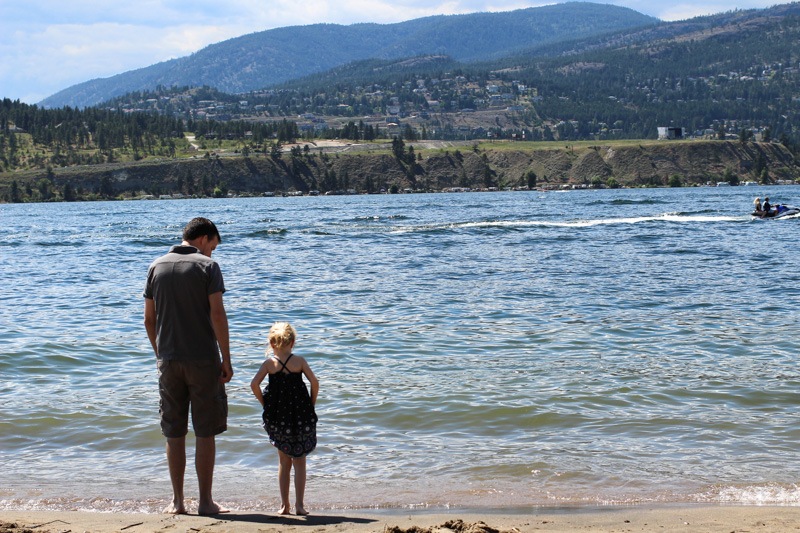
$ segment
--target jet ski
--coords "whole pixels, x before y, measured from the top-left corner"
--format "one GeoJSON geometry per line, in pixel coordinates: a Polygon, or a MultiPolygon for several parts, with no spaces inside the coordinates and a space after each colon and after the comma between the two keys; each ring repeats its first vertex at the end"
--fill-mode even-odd
{"type": "Polygon", "coordinates": [[[769,211],[754,211],[751,215],[758,218],[776,218],[774,219],[781,218],[793,215],[800,214],[800,208],[792,206],[780,204],[778,204],[771,207],[769,211]]]}

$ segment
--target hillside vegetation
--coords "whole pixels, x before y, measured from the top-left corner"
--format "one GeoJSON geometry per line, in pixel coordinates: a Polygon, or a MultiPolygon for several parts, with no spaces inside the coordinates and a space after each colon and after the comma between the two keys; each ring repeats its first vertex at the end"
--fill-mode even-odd
{"type": "Polygon", "coordinates": [[[41,102],[45,107],[90,106],[129,92],[151,90],[159,86],[207,85],[224,92],[241,93],[260,89],[362,59],[393,59],[428,54],[442,54],[467,62],[507,56],[531,47],[656,23],[655,19],[626,8],[581,2],[569,3],[507,12],[428,17],[395,24],[356,24],[348,26],[325,24],[279,28],[242,36],[209,46],[191,55],[104,79],[96,79],[65,89],[41,102]]]}
{"type": "MultiPolygon", "coordinates": [[[[743,132],[793,145],[800,143],[800,93],[797,89],[800,84],[800,4],[789,4],[764,10],[739,11],[560,44],[530,54],[489,62],[466,64],[447,56],[431,55],[399,60],[363,60],[257,92],[233,95],[211,88],[162,88],[156,91],[129,94],[104,104],[105,108],[156,112],[188,120],[272,122],[287,119],[297,123],[306,138],[355,138],[349,122],[383,129],[383,137],[401,135],[407,138],[454,139],[517,138],[564,141],[656,138],[658,126],[682,127],[692,137],[738,138],[743,132]]],[[[207,128],[219,133],[217,125],[207,128]]]]}
{"type": "MultiPolygon", "coordinates": [[[[0,104],[0,195],[7,201],[107,198],[165,194],[209,195],[320,190],[374,192],[382,189],[437,190],[450,187],[656,186],[716,182],[796,180],[800,136],[800,52],[794,44],[800,39],[800,3],[759,10],[738,11],[673,23],[662,23],[568,41],[561,39],[505,58],[468,63],[446,55],[428,55],[395,59],[364,59],[248,94],[230,94],[209,86],[159,87],[152,91],[131,92],[96,107],[50,109],[4,100],[0,104]],[[686,140],[654,142],[659,127],[669,126],[686,140]]],[[[464,18],[436,19],[436,24],[463,24],[464,18]]],[[[595,4],[569,4],[591,11],[595,4]]]]}
{"type": "Polygon", "coordinates": [[[358,151],[355,146],[339,145],[331,149],[295,146],[287,153],[250,155],[215,153],[188,159],[153,159],[128,164],[116,163],[51,170],[47,175],[25,172],[0,177],[0,198],[7,201],[53,201],[83,199],[139,198],[147,196],[210,196],[280,194],[319,192],[325,194],[440,191],[455,188],[482,189],[530,188],[553,189],[568,187],[648,187],[705,185],[720,182],[760,181],[766,183],[800,179],[800,169],[793,155],[781,144],[730,141],[632,142],[617,141],[606,144],[579,143],[567,146],[556,146],[552,143],[435,143],[438,148],[428,143],[406,144],[397,140],[393,143],[362,145],[358,151]]]}

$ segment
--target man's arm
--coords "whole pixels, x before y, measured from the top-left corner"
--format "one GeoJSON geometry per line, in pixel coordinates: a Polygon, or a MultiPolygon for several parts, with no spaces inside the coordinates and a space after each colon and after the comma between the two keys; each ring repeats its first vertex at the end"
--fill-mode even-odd
{"type": "Polygon", "coordinates": [[[156,309],[154,300],[150,298],[145,298],[144,313],[144,323],[148,337],[153,348],[154,352],[157,357],[158,353],[156,338],[157,337],[156,330],[156,309]]]}
{"type": "Polygon", "coordinates": [[[223,302],[223,294],[221,291],[209,295],[210,310],[210,314],[212,325],[222,357],[222,372],[220,379],[223,383],[227,383],[232,379],[233,373],[230,354],[228,321],[223,302]]]}

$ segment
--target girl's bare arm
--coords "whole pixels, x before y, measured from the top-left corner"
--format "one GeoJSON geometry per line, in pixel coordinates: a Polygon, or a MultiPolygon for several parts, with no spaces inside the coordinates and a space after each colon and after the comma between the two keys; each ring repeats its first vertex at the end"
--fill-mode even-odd
{"type": "Polygon", "coordinates": [[[311,391],[310,393],[311,397],[312,405],[316,404],[319,388],[319,382],[307,362],[303,359],[303,365],[302,370],[304,374],[308,380],[311,386],[311,391]]]}
{"type": "Polygon", "coordinates": [[[263,394],[260,387],[261,384],[268,373],[267,362],[265,361],[261,366],[257,373],[252,380],[250,386],[253,393],[263,407],[264,405],[264,401],[263,394]]]}

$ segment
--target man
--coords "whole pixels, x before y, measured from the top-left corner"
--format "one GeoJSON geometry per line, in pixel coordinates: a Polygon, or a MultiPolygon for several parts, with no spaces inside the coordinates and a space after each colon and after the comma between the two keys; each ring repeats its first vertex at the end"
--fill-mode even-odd
{"type": "Polygon", "coordinates": [[[771,205],[768,197],[765,197],[762,209],[764,213],[763,217],[769,217],[770,215],[771,205]]]}
{"type": "Polygon", "coordinates": [[[155,260],[149,268],[145,291],[144,322],[149,339],[156,355],[159,374],[161,429],[167,440],[166,452],[173,492],[173,502],[163,511],[173,514],[186,514],[183,491],[186,462],[185,442],[190,406],[196,441],[195,463],[200,493],[198,514],[206,515],[228,512],[212,500],[212,486],[215,457],[215,436],[227,430],[227,398],[224,384],[230,381],[233,375],[230,355],[228,322],[223,303],[224,284],[221,269],[210,257],[222,239],[216,227],[208,218],[194,218],[184,227],[182,244],[171,248],[167,254],[155,260]]]}

